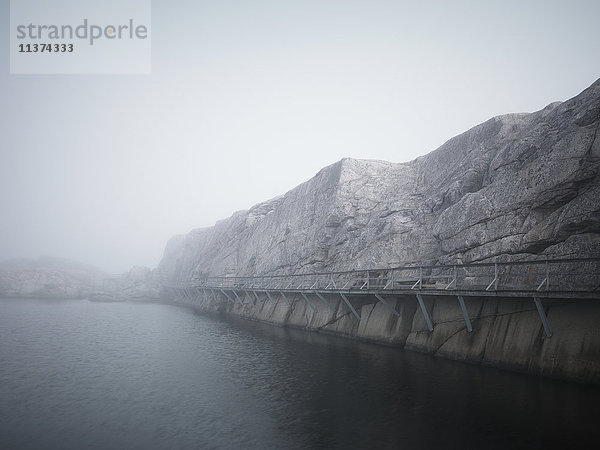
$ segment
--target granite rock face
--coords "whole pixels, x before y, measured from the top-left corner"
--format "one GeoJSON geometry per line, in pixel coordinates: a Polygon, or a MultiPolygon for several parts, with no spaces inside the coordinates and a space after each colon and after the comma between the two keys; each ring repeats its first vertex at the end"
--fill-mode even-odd
{"type": "Polygon", "coordinates": [[[554,103],[535,113],[505,115],[493,118],[451,139],[435,151],[407,163],[345,159],[323,169],[313,178],[281,196],[235,214],[209,228],[193,230],[188,235],[171,238],[159,268],[162,279],[185,280],[210,275],[259,275],[391,267],[414,263],[458,263],[528,259],[546,257],[600,256],[600,84],[599,80],[579,95],[562,103],[554,103]]]}

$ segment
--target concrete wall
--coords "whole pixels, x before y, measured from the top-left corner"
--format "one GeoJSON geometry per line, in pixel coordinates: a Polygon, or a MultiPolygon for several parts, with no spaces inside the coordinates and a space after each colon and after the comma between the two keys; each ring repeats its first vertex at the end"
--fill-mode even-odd
{"type": "Polygon", "coordinates": [[[415,296],[385,297],[400,315],[396,316],[373,296],[350,296],[350,300],[361,317],[359,322],[338,295],[325,295],[329,308],[314,294],[308,297],[317,308],[316,313],[300,295],[286,295],[291,307],[278,295],[272,294],[273,302],[263,293],[255,306],[229,302],[221,295],[219,300],[203,298],[184,298],[171,291],[164,294],[168,300],[189,305],[203,311],[224,312],[253,320],[338,335],[401,347],[446,358],[550,377],[561,378],[600,385],[600,300],[543,300],[544,305],[553,334],[552,338],[547,337],[532,299],[469,297],[464,299],[474,330],[468,333],[456,296],[423,298],[434,325],[434,332],[429,332],[415,296]]]}

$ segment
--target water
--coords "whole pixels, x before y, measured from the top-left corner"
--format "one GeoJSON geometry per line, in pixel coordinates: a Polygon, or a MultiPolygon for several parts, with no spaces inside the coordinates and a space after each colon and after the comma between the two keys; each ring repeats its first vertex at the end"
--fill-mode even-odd
{"type": "Polygon", "coordinates": [[[72,301],[2,300],[0,306],[0,443],[1,449],[184,449],[404,448],[582,448],[599,440],[600,393],[598,388],[542,379],[433,358],[426,355],[244,321],[199,315],[188,309],[169,305],[72,301]]]}

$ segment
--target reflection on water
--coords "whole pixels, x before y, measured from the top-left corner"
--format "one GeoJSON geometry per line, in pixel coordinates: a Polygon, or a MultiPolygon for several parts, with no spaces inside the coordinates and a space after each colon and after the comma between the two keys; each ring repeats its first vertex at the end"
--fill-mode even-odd
{"type": "Polygon", "coordinates": [[[597,427],[600,393],[598,388],[543,379],[458,363],[400,350],[245,321],[197,315],[190,310],[169,305],[64,301],[4,300],[0,302],[0,448],[159,448],[543,448],[581,448],[600,437],[597,427]]]}

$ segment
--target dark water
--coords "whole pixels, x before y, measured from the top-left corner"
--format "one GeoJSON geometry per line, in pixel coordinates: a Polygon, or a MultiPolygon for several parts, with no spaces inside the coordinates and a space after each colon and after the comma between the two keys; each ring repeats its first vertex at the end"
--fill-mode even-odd
{"type": "Polygon", "coordinates": [[[425,448],[582,448],[600,443],[600,394],[599,389],[440,360],[423,355],[238,320],[234,321],[199,315],[187,309],[167,305],[70,301],[1,300],[0,307],[0,449],[184,449],[388,448],[416,449],[425,448]]]}

